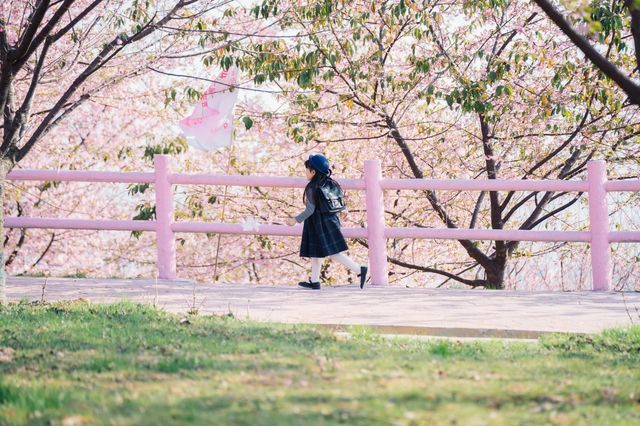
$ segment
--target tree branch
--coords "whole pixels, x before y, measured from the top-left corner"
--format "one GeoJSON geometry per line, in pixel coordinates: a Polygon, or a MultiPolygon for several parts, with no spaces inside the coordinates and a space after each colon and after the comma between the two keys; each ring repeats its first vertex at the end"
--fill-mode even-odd
{"type": "Polygon", "coordinates": [[[625,0],[625,5],[629,10],[631,17],[631,31],[634,41],[635,50],[636,66],[636,70],[640,65],[640,7],[638,7],[638,3],[631,0],[625,0]]]}
{"type": "MultiPolygon", "coordinates": [[[[549,191],[544,194],[540,202],[536,206],[533,211],[525,221],[519,227],[520,230],[528,230],[533,229],[534,225],[532,224],[539,224],[538,219],[544,208],[553,196],[554,192],[549,191]]],[[[570,170],[577,161],[582,153],[582,149],[576,149],[567,161],[566,161],[558,175],[558,179],[566,179],[570,178],[570,170]]],[[[521,241],[512,241],[507,244],[507,249],[510,254],[517,248],[521,241]]]]}
{"type": "Polygon", "coordinates": [[[539,224],[554,216],[559,213],[568,208],[574,204],[582,197],[583,193],[579,192],[572,200],[541,217],[530,225],[532,230],[539,224]]]}
{"type": "MultiPolygon", "coordinates": [[[[536,3],[558,27],[583,53],[596,67],[615,82],[627,95],[632,103],[636,105],[640,105],[640,87],[612,63],[599,53],[589,42],[584,36],[580,35],[552,4],[549,0],[534,0],[536,3]]],[[[640,22],[637,16],[636,23],[640,22]]],[[[640,46],[636,45],[636,49],[640,46]]]]}
{"type": "Polygon", "coordinates": [[[475,228],[480,210],[483,201],[486,193],[486,191],[481,191],[479,195],[473,211],[469,226],[469,230],[475,228]]]}
{"type": "MultiPolygon", "coordinates": [[[[586,120],[589,115],[590,108],[595,95],[593,93],[590,98],[584,114],[579,124],[566,140],[558,147],[539,161],[526,172],[522,179],[526,179],[534,173],[535,171],[554,158],[571,143],[584,127],[586,120]]],[[[509,191],[500,207],[502,211],[506,208],[514,195],[516,191],[509,191]]]]}
{"type": "MultiPolygon", "coordinates": [[[[390,136],[396,141],[409,165],[415,178],[422,179],[424,175],[417,164],[409,146],[402,137],[395,123],[388,115],[385,119],[390,130],[390,136]]],[[[440,203],[435,192],[436,191],[425,191],[427,199],[438,216],[448,228],[458,228],[457,224],[451,219],[440,203]]],[[[469,240],[458,240],[459,242],[471,257],[486,268],[493,268],[492,261],[469,240]]]]}
{"type": "Polygon", "coordinates": [[[64,27],[59,30],[54,34],[52,36],[53,40],[56,41],[66,34],[70,30],[81,20],[88,14],[97,6],[105,0],[96,0],[88,6],[72,20],[64,27]]]}
{"type": "MultiPolygon", "coordinates": [[[[8,62],[12,63],[23,57],[32,44],[35,35],[45,15],[49,8],[50,4],[49,0],[40,0],[31,14],[28,19],[29,24],[18,42],[18,46],[14,49],[10,49],[8,55],[8,62]]],[[[72,2],[72,0],[65,0],[68,2],[72,2]]],[[[20,66],[17,67],[19,70],[20,66]]]]}
{"type": "Polygon", "coordinates": [[[411,264],[400,260],[389,257],[386,259],[391,263],[403,267],[420,271],[438,274],[472,287],[486,286],[487,283],[486,280],[474,279],[473,280],[460,277],[455,274],[445,271],[434,268],[411,264]]]}
{"type": "MultiPolygon", "coordinates": [[[[477,261],[469,266],[459,271],[454,275],[459,276],[464,273],[468,271],[473,269],[478,266],[478,265],[477,261]]],[[[445,285],[445,284],[451,280],[451,278],[448,278],[445,280],[436,287],[436,288],[440,288],[445,285]]]]}
{"type": "MultiPolygon", "coordinates": [[[[509,36],[501,46],[498,50],[494,56],[495,57],[500,57],[500,56],[504,50],[517,34],[517,30],[512,30],[509,36]]],[[[523,25],[523,27],[525,27],[537,16],[537,12],[533,12],[525,21],[523,25]]],[[[489,60],[488,67],[490,62],[489,60]]]]}
{"type": "MultiPolygon", "coordinates": [[[[486,280],[481,280],[475,279],[473,280],[462,278],[452,273],[434,268],[417,265],[406,262],[387,256],[387,261],[391,263],[405,268],[417,270],[425,272],[434,273],[445,276],[449,278],[470,286],[473,287],[486,286],[486,280]]],[[[356,241],[363,246],[368,248],[368,244],[364,240],[357,239],[356,241]]]]}
{"type": "Polygon", "coordinates": [[[0,16],[0,66],[3,70],[6,65],[8,61],[9,43],[6,34],[7,30],[6,27],[6,23],[4,19],[0,16]]]}
{"type": "Polygon", "coordinates": [[[27,125],[33,97],[35,93],[40,77],[43,65],[49,49],[52,43],[50,38],[47,38],[44,45],[33,72],[31,83],[21,106],[18,110],[13,118],[11,125],[6,126],[2,143],[0,146],[0,154],[4,157],[9,147],[15,144],[16,140],[16,134],[21,137],[27,125]]]}
{"type": "Polygon", "coordinates": [[[31,268],[35,267],[44,257],[50,249],[54,241],[56,236],[55,232],[51,234],[51,238],[48,244],[42,253],[36,261],[32,264],[31,268]]]}
{"type": "Polygon", "coordinates": [[[23,159],[41,137],[49,131],[52,122],[56,117],[62,107],[84,83],[93,73],[102,67],[118,53],[128,45],[144,38],[155,31],[159,27],[170,21],[178,10],[184,6],[193,2],[195,0],[180,0],[174,6],[161,20],[154,24],[152,18],[140,31],[123,41],[121,36],[117,36],[101,50],[101,51],[80,75],[75,79],[56,103],[49,113],[45,116],[40,124],[28,140],[12,157],[17,162],[23,159]]]}
{"type": "MultiPolygon", "coordinates": [[[[10,265],[15,259],[24,243],[26,236],[26,228],[20,228],[20,236],[18,242],[5,262],[5,267],[10,265]]],[[[23,210],[21,204],[16,200],[17,212],[17,216],[19,217],[23,215],[23,210]]],[[[5,246],[7,243],[9,238],[8,234],[5,239],[5,246]]]]}

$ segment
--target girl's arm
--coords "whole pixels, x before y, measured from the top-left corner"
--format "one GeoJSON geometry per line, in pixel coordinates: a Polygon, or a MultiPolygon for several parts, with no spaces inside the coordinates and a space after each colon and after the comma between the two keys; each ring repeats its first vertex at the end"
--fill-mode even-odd
{"type": "Polygon", "coordinates": [[[313,214],[315,210],[315,207],[313,194],[313,190],[309,189],[306,195],[306,205],[305,210],[296,216],[295,215],[295,220],[297,223],[301,223],[313,214]]]}

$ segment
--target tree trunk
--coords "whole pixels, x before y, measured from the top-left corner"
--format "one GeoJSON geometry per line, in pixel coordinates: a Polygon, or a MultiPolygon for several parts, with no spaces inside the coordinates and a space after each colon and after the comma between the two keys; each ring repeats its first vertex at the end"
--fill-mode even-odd
{"type": "Polygon", "coordinates": [[[495,262],[494,267],[485,269],[486,277],[486,284],[485,288],[489,289],[504,290],[504,277],[506,268],[504,267],[507,265],[501,265],[495,262]]]}
{"type": "MultiPolygon", "coordinates": [[[[0,237],[0,241],[4,241],[4,208],[5,188],[6,176],[11,168],[10,162],[4,160],[0,160],[0,237]]],[[[0,305],[5,305],[7,301],[5,287],[6,281],[4,247],[0,252],[0,305]]]]}

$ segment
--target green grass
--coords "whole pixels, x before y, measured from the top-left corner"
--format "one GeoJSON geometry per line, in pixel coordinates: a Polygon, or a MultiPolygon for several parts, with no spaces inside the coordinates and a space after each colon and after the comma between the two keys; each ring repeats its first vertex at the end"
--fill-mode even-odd
{"type": "Polygon", "coordinates": [[[595,336],[549,336],[536,343],[508,342],[464,342],[434,340],[386,339],[361,326],[353,329],[351,339],[338,338],[329,332],[305,326],[265,324],[211,316],[189,317],[189,323],[181,324],[180,318],[149,307],[126,303],[95,305],[80,302],[37,306],[24,302],[0,308],[0,425],[41,424],[75,425],[84,424],[148,425],[192,424],[215,425],[298,425],[315,424],[382,425],[437,424],[538,425],[544,424],[625,425],[640,424],[640,327],[611,331],[595,336]]]}

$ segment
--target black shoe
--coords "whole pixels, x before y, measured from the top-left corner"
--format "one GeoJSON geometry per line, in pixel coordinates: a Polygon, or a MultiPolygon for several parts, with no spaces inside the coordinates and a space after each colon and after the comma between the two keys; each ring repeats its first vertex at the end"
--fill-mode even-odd
{"type": "Polygon", "coordinates": [[[364,266],[361,266],[360,271],[361,269],[361,273],[356,276],[360,277],[360,286],[361,290],[363,288],[367,278],[368,267],[364,266]]]}
{"type": "Polygon", "coordinates": [[[303,281],[298,283],[299,286],[309,289],[316,290],[320,290],[321,287],[319,282],[311,282],[311,280],[307,281],[303,281]]]}

